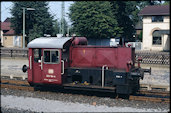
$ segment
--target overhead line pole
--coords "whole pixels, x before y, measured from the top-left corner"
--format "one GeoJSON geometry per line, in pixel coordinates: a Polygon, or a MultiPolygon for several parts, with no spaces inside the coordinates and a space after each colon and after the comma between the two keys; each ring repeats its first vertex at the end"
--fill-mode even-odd
{"type": "Polygon", "coordinates": [[[33,8],[22,8],[23,10],[23,50],[25,47],[25,10],[36,10],[33,8]]]}
{"type": "Polygon", "coordinates": [[[25,8],[23,8],[23,50],[25,47],[25,8]]]}
{"type": "Polygon", "coordinates": [[[64,1],[62,1],[61,8],[61,25],[60,30],[61,28],[60,33],[64,35],[64,15],[65,11],[63,10],[65,10],[64,1]]]}

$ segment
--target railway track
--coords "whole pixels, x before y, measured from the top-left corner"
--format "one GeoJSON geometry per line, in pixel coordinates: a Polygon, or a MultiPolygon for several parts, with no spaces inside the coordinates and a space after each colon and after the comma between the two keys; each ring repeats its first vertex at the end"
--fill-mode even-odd
{"type": "MultiPolygon", "coordinates": [[[[129,100],[145,101],[159,102],[163,102],[168,103],[170,102],[170,92],[168,91],[157,91],[153,90],[155,91],[151,90],[150,91],[148,90],[142,90],[138,91],[135,95],[131,95],[129,96],[129,100]]],[[[31,87],[27,81],[25,80],[13,80],[5,79],[1,79],[1,88],[17,89],[20,90],[35,91],[36,91],[35,88],[31,87]]]]}

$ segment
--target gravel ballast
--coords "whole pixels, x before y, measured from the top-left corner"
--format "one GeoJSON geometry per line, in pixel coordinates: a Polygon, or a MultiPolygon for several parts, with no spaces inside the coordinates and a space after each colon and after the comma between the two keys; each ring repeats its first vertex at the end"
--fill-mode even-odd
{"type": "MultiPolygon", "coordinates": [[[[107,96],[112,94],[106,94],[106,96],[99,96],[99,94],[98,93],[94,93],[82,92],[82,94],[79,93],[81,92],[76,93],[76,91],[73,93],[63,93],[59,91],[60,92],[40,91],[33,92],[25,91],[18,90],[4,89],[5,88],[1,89],[1,95],[6,96],[10,95],[19,97],[23,97],[28,98],[28,97],[41,99],[45,100],[46,99],[54,101],[60,101],[66,103],[75,103],[92,105],[99,106],[116,107],[122,107],[122,108],[126,107],[130,107],[136,109],[155,109],[155,111],[168,111],[170,110],[169,105],[168,103],[157,103],[153,102],[137,101],[131,101],[124,99],[116,99],[112,97],[107,96]]],[[[2,110],[7,111],[7,110],[11,110],[11,107],[10,109],[4,108],[2,108],[2,110]]],[[[22,108],[21,111],[23,111],[22,108]]],[[[25,110],[26,112],[28,111],[26,110],[25,110]]],[[[2,102],[1,104],[3,104],[2,102]]]]}

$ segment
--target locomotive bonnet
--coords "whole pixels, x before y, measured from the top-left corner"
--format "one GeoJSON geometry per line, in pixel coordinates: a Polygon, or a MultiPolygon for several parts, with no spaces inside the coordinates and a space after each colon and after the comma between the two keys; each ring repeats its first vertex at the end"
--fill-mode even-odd
{"type": "Polygon", "coordinates": [[[23,72],[27,71],[28,75],[28,81],[32,86],[39,85],[43,86],[48,85],[60,86],[74,89],[89,90],[98,90],[105,91],[114,92],[118,94],[126,94],[128,95],[134,93],[139,90],[140,86],[139,80],[144,78],[144,72],[151,73],[151,69],[142,69],[140,66],[141,57],[137,60],[138,63],[136,67],[135,48],[122,46],[115,47],[105,46],[98,46],[86,45],[89,43],[85,37],[59,37],[61,38],[53,37],[41,37],[36,39],[35,39],[28,44],[28,54],[29,66],[23,65],[23,72]]]}

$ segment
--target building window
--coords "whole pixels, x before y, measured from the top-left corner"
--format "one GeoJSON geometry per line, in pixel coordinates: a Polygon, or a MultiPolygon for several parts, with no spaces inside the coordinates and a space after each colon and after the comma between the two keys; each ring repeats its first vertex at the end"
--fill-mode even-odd
{"type": "Polygon", "coordinates": [[[162,39],[161,32],[159,30],[155,30],[152,34],[153,39],[152,44],[155,45],[161,45],[162,43],[162,39]]]}
{"type": "Polygon", "coordinates": [[[163,22],[163,16],[152,16],[152,22],[163,22]]]}
{"type": "Polygon", "coordinates": [[[162,43],[161,38],[161,37],[162,36],[158,37],[153,36],[153,45],[161,45],[161,41],[162,43]]]}

